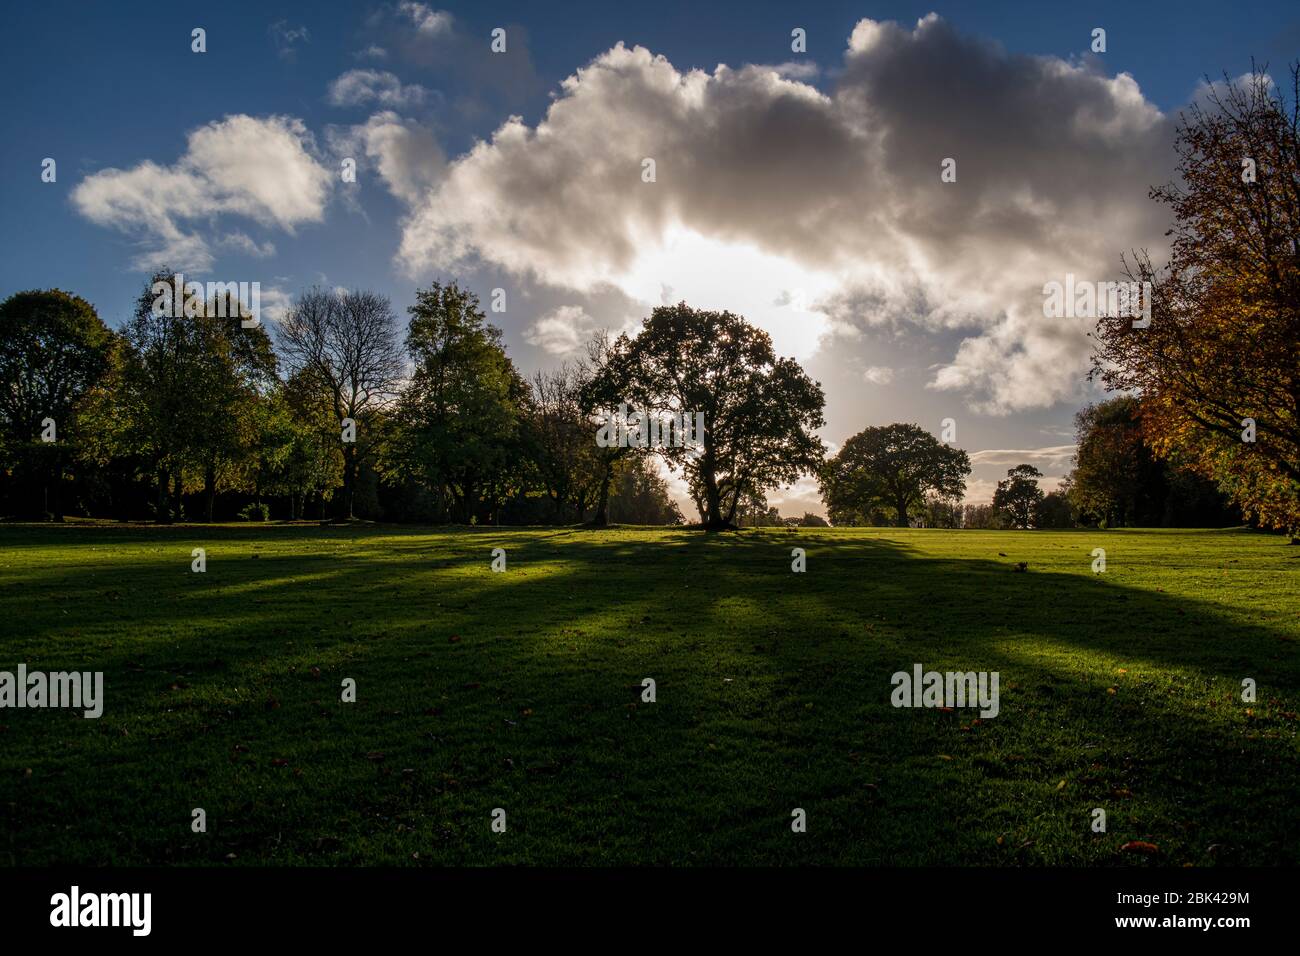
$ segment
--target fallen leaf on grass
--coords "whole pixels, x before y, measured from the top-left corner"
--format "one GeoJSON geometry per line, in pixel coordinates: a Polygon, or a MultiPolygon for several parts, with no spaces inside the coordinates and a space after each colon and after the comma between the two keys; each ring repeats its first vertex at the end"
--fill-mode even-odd
{"type": "Polygon", "coordinates": [[[1147,855],[1153,855],[1159,852],[1158,847],[1154,844],[1142,841],[1129,841],[1120,847],[1120,852],[1128,852],[1139,853],[1147,855]]]}

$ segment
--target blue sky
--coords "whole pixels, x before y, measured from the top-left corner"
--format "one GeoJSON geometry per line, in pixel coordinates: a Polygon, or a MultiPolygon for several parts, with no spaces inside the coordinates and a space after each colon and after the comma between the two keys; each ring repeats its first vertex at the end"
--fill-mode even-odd
{"type": "MultiPolygon", "coordinates": [[[[178,248],[155,217],[180,217],[184,249],[207,256],[198,278],[256,280],[286,297],[313,283],[378,289],[403,313],[417,284],[456,276],[487,300],[493,287],[510,291],[510,310],[493,317],[524,372],[561,361],[573,342],[596,327],[625,328],[664,295],[733,296],[827,387],[827,441],[836,444],[869,423],[958,420],[960,446],[978,452],[975,496],[1027,450],[1050,477],[1063,474],[1073,412],[1094,393],[1078,382],[1075,346],[1031,328],[982,284],[1008,301],[1066,270],[1107,270],[1124,250],[1163,232],[1158,211],[1140,208],[1144,186],[1165,180],[1169,120],[1195,95],[1203,75],[1244,74],[1253,57],[1279,72],[1300,53],[1300,14],[1293,3],[829,3],[479,4],[51,3],[10,8],[0,46],[6,77],[0,121],[1,294],[53,285],[84,295],[111,326],[121,323],[145,279],[147,259],[178,248]],[[188,134],[231,117],[249,117],[253,127],[214,126],[210,140],[226,150],[217,176],[220,210],[154,208],[176,199],[160,182],[185,164],[188,134]],[[285,149],[332,180],[288,202],[272,179],[259,199],[245,200],[238,189],[253,182],[262,124],[276,116],[285,149]],[[619,145],[646,128],[665,145],[653,208],[635,176],[608,202],[572,166],[638,160],[619,145]],[[844,234],[837,265],[777,226],[821,205],[844,207],[847,185],[862,208],[863,236],[843,208],[808,226],[816,236],[844,234]],[[853,164],[833,151],[860,134],[889,154],[891,181],[831,182],[853,164]],[[152,192],[149,213],[123,217],[103,172],[131,170],[152,192]],[[955,154],[964,203],[950,213],[928,164],[955,154]],[[523,123],[521,141],[468,158],[513,115],[523,123]],[[740,151],[706,139],[712,125],[762,134],[740,151]],[[594,247],[582,242],[603,210],[627,222],[594,247]],[[569,110],[548,142],[527,142],[557,102],[569,110]],[[358,182],[348,189],[333,180],[340,156],[358,152],[358,182]],[[746,63],[780,68],[781,84],[736,77],[746,63]],[[647,59],[606,54],[619,43],[665,57],[670,74],[647,59]],[[789,315],[767,306],[804,290],[814,303],[789,315]],[[673,175],[689,167],[712,183],[703,194],[673,175]],[[1060,144],[1033,134],[1070,113],[1060,144]],[[921,156],[927,192],[898,165],[921,156]],[[701,107],[687,75],[696,68],[710,79],[701,107]],[[1087,52],[1094,26],[1108,31],[1105,54],[1087,52]],[[657,124],[676,104],[692,110],[689,122],[657,124]],[[506,54],[487,50],[492,28],[506,28],[506,54]],[[576,91],[561,82],[606,56],[576,91]],[[791,28],[807,30],[807,54],[791,53],[791,28]],[[781,141],[806,134],[817,144],[802,155],[781,141]],[[1030,219],[1007,226],[995,213],[1011,205],[1030,219]],[[207,53],[191,53],[192,28],[206,30],[207,53]],[[898,23],[895,31],[854,30],[863,20],[898,23]],[[43,158],[57,160],[57,182],[40,181],[43,158]],[[1098,220],[1075,236],[1069,230],[1092,207],[1098,220]],[[640,108],[654,121],[619,127],[640,108]],[[826,178],[823,195],[799,173],[826,178]],[[997,248],[996,279],[982,254],[997,248]],[[1020,186],[1006,165],[1025,165],[1020,186]],[[940,25],[917,26],[932,11],[940,25]]],[[[807,487],[771,497],[789,513],[816,504],[807,487]]]]}

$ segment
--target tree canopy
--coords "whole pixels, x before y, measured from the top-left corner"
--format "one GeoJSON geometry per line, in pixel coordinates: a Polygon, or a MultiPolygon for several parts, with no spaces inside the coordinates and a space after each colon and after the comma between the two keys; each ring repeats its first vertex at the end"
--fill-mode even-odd
{"type": "Polygon", "coordinates": [[[1263,525],[1300,533],[1300,67],[1292,67],[1288,101],[1263,70],[1210,87],[1208,106],[1193,105],[1183,116],[1177,131],[1178,181],[1151,191],[1174,214],[1171,260],[1159,269],[1143,254],[1128,264],[1130,278],[1152,283],[1151,324],[1137,329],[1128,320],[1106,319],[1099,322],[1094,372],[1111,388],[1139,392],[1144,436],[1159,457],[1178,457],[1198,472],[1217,481],[1247,513],[1263,525]]]}
{"type": "Polygon", "coordinates": [[[896,424],[868,427],[847,440],[839,452],[827,461],[821,472],[822,494],[831,522],[838,525],[868,524],[873,511],[881,507],[892,508],[897,526],[907,527],[912,509],[923,505],[928,493],[944,498],[961,498],[965,489],[965,478],[972,472],[969,458],[964,451],[947,446],[915,424],[896,424]]]}

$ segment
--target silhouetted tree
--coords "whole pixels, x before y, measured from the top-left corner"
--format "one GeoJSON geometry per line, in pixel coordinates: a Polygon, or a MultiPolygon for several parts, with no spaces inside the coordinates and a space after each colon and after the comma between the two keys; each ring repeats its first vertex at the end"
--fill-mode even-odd
{"type": "Polygon", "coordinates": [[[1045,495],[1036,481],[1044,476],[1037,468],[1028,464],[1021,464],[1007,471],[1007,479],[999,482],[995,491],[992,502],[994,508],[1004,514],[1014,527],[1024,529],[1032,527],[1036,510],[1045,495]]]}
{"type": "Polygon", "coordinates": [[[795,360],[776,357],[769,335],[733,313],[699,310],[681,304],[655,308],[633,340],[621,335],[600,377],[605,395],[619,393],[638,411],[651,416],[703,416],[702,448],[668,446],[655,450],[674,466],[681,467],[701,508],[702,526],[707,529],[732,528],[743,494],[790,483],[821,465],[823,450],[815,431],[823,425],[824,396],[820,385],[809,378],[795,360]]]}
{"type": "Polygon", "coordinates": [[[16,470],[28,478],[18,509],[28,515],[48,513],[57,519],[63,514],[57,490],[61,482],[67,445],[78,435],[73,415],[82,397],[102,378],[108,369],[112,336],[88,301],[55,289],[15,293],[0,304],[0,443],[16,470]],[[53,421],[55,442],[41,441],[45,418],[53,421]]]}
{"type": "Polygon", "coordinates": [[[380,446],[372,418],[394,398],[405,365],[397,338],[396,318],[388,298],[370,291],[337,291],[312,288],[298,295],[280,327],[280,345],[290,373],[306,375],[306,381],[317,385],[330,402],[343,446],[343,491],[337,499],[339,518],[352,519],[358,471],[363,461],[373,461],[380,446]],[[355,441],[342,442],[344,423],[348,419],[355,425],[355,441]]]}
{"type": "Polygon", "coordinates": [[[966,477],[972,471],[966,452],[946,446],[917,425],[897,423],[885,426],[870,426],[847,440],[839,452],[827,462],[820,474],[822,496],[834,525],[869,524],[872,513],[883,506],[893,509],[897,527],[908,527],[910,510],[922,505],[927,493],[958,499],[964,494],[966,477]]]}

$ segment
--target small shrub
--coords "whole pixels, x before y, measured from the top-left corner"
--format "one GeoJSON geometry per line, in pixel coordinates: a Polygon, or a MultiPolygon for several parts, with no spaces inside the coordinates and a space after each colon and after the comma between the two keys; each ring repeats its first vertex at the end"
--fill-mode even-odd
{"type": "Polygon", "coordinates": [[[242,521],[266,522],[270,520],[270,511],[269,506],[264,503],[254,503],[248,505],[238,513],[238,518],[242,521]]]}

